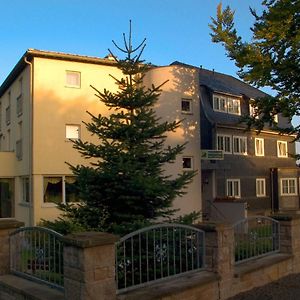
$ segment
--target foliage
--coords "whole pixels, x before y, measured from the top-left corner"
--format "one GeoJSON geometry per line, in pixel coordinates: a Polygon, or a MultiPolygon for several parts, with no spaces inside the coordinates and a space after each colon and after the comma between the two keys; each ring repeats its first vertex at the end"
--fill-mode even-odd
{"type": "Polygon", "coordinates": [[[38,225],[39,226],[48,228],[53,230],[61,234],[66,235],[72,233],[79,232],[83,232],[87,230],[87,228],[78,223],[76,223],[68,219],[60,218],[56,219],[58,220],[51,221],[42,219],[38,225]]]}
{"type": "Polygon", "coordinates": [[[184,150],[186,144],[164,147],[168,132],[174,132],[180,125],[181,121],[167,122],[161,121],[155,114],[153,107],[159,97],[162,85],[146,88],[143,84],[143,79],[147,71],[151,66],[140,59],[142,53],[145,47],[145,40],[134,50],[131,41],[131,26],[128,41],[123,33],[125,49],[120,48],[114,41],[115,46],[127,56],[123,59],[119,59],[110,51],[116,62],[116,66],[124,73],[122,78],[113,78],[120,89],[114,93],[105,89],[100,91],[93,87],[99,100],[112,110],[109,116],[90,114],[91,122],[85,124],[88,131],[99,139],[99,143],[95,144],[88,141],[76,140],[73,146],[85,158],[90,161],[90,165],[70,165],[72,171],[77,177],[77,181],[81,203],[76,205],[68,204],[60,206],[66,218],[83,227],[93,230],[104,230],[112,232],[129,231],[158,219],[170,216],[176,211],[172,208],[172,202],[176,197],[184,194],[183,188],[193,179],[195,172],[184,172],[175,176],[169,176],[164,174],[164,166],[169,163],[173,163],[177,155],[184,150]]]}
{"type": "MultiPolygon", "coordinates": [[[[218,6],[216,19],[212,18],[212,24],[210,24],[212,40],[213,42],[220,43],[225,47],[228,57],[234,61],[239,70],[238,75],[245,81],[258,87],[270,87],[277,92],[276,97],[267,96],[263,98],[256,99],[252,105],[256,108],[256,115],[260,115],[260,120],[253,117],[246,118],[249,127],[253,125],[258,129],[262,129],[265,123],[268,122],[272,125],[276,125],[274,121],[274,115],[280,112],[291,120],[293,116],[300,116],[300,104],[299,100],[300,94],[300,0],[265,0],[261,2],[265,9],[260,16],[255,10],[250,8],[251,15],[256,19],[251,30],[253,35],[251,42],[245,42],[237,33],[234,22],[234,12],[227,6],[223,11],[221,3],[218,6]]],[[[300,125],[294,128],[292,126],[284,131],[288,133],[296,133],[299,140],[300,136],[300,125]]]]}

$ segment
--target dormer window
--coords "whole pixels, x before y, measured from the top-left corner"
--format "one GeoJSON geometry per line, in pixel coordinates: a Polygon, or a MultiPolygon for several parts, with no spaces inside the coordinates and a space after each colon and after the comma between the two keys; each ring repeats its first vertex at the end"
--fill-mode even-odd
{"type": "Polygon", "coordinates": [[[235,98],[227,96],[215,95],[213,97],[213,108],[215,111],[224,112],[230,114],[241,115],[240,100],[240,99],[235,98]]]}

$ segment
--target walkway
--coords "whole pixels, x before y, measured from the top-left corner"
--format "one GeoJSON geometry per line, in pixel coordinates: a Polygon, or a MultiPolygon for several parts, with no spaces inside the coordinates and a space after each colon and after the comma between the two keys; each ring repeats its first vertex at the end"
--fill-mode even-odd
{"type": "Polygon", "coordinates": [[[242,293],[227,300],[300,300],[300,274],[293,274],[295,275],[290,275],[283,278],[279,280],[269,284],[262,287],[253,289],[247,292],[242,293]]]}

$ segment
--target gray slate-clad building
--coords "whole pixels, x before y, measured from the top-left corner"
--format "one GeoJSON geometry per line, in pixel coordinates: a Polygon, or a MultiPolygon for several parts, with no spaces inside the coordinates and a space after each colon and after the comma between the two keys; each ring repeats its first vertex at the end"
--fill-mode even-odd
{"type": "MultiPolygon", "coordinates": [[[[266,126],[259,134],[254,130],[246,130],[246,125],[240,122],[241,116],[253,114],[249,100],[265,96],[263,92],[231,76],[208,70],[197,68],[199,72],[200,96],[201,105],[200,110],[201,150],[223,150],[224,160],[202,160],[201,166],[202,178],[202,190],[203,212],[206,217],[212,219],[223,219],[229,216],[230,221],[234,221],[246,215],[268,214],[274,211],[292,210],[296,212],[299,208],[299,169],[296,165],[295,154],[295,143],[292,142],[294,137],[280,134],[273,129],[266,126]]],[[[278,113],[274,120],[282,128],[290,126],[289,120],[278,113]]],[[[172,64],[181,64],[177,61],[172,64]]]]}

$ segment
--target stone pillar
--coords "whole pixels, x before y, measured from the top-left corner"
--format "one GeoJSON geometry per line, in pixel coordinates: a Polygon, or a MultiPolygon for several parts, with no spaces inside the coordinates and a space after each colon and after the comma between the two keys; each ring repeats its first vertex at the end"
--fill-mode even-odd
{"type": "Polygon", "coordinates": [[[18,228],[24,226],[24,223],[11,218],[0,218],[0,271],[0,275],[10,274],[10,250],[9,235],[18,228]]]}
{"type": "Polygon", "coordinates": [[[205,231],[206,241],[206,262],[208,270],[216,273],[220,276],[219,287],[219,293],[220,299],[225,299],[231,296],[231,287],[234,274],[234,232],[232,226],[228,224],[214,223],[205,223],[198,226],[197,227],[205,231]]]}
{"type": "Polygon", "coordinates": [[[64,277],[65,299],[80,300],[111,300],[116,299],[115,270],[115,243],[119,238],[111,234],[98,232],[87,232],[69,235],[64,238],[64,277]]]}
{"type": "Polygon", "coordinates": [[[300,271],[300,215],[277,215],[272,217],[280,222],[280,252],[289,254],[293,255],[293,271],[299,273],[300,271]]]}

